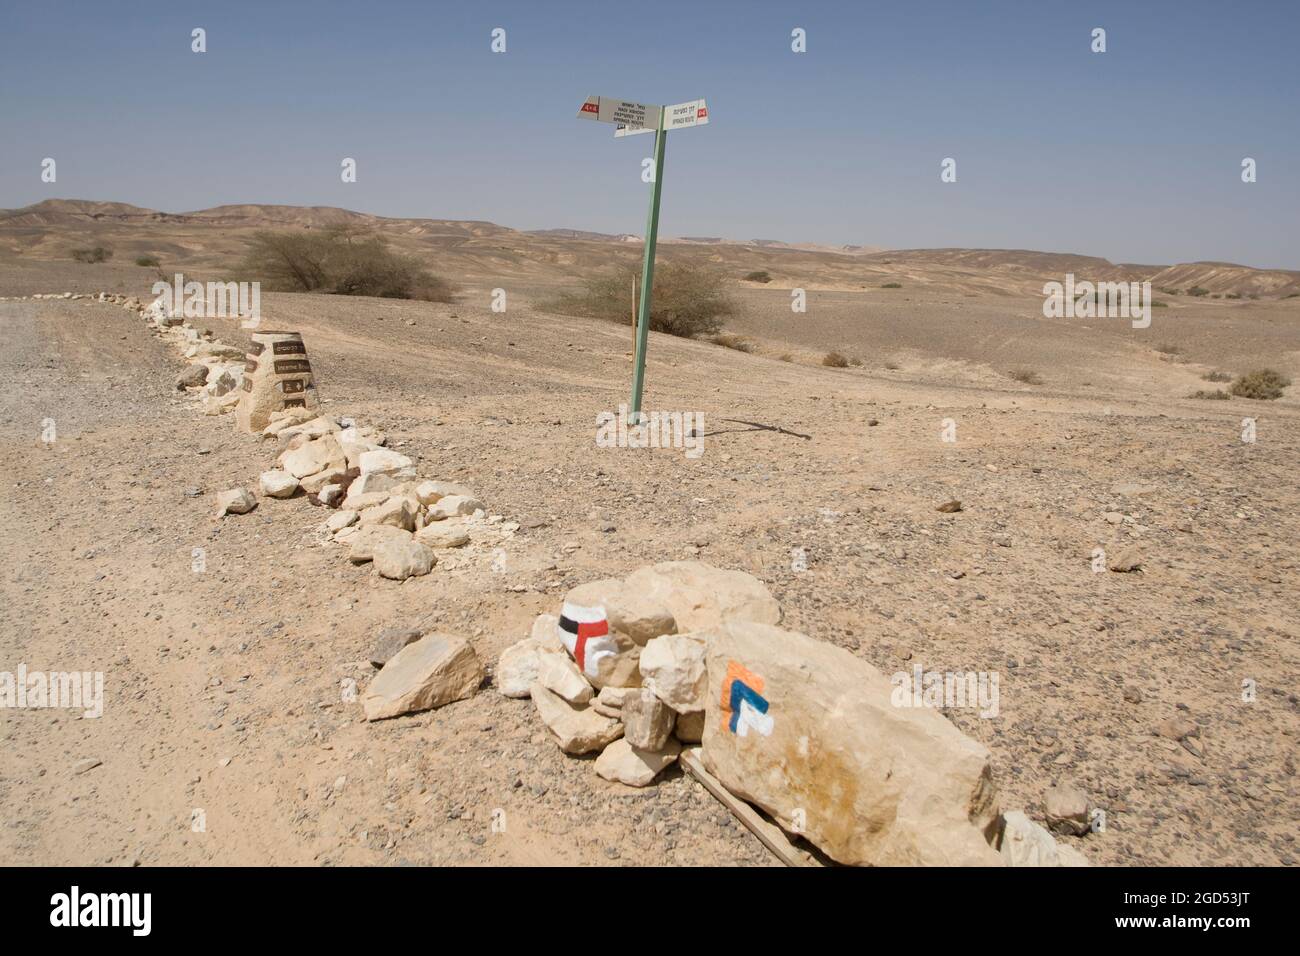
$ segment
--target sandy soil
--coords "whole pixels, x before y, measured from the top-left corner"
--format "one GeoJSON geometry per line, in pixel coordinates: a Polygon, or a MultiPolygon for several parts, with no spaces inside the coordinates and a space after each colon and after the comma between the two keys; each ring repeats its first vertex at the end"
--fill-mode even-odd
{"type": "MultiPolygon", "coordinates": [[[[455,305],[265,294],[267,321],[303,332],[327,411],[377,425],[438,477],[470,484],[495,512],[524,525],[501,555],[480,547],[402,585],[379,579],[318,539],[323,513],[300,500],[265,500],[247,517],[213,519],[214,492],[255,481],[274,453],[173,391],[173,353],[121,308],[85,302],[0,302],[0,447],[11,466],[0,504],[0,669],[104,670],[106,712],[96,721],[49,709],[0,713],[0,859],[16,863],[517,863],[772,864],[769,855],[694,783],[674,770],[660,786],[635,792],[599,780],[587,761],[561,756],[525,702],[490,691],[437,711],[367,726],[339,686],[370,671],[365,658],[380,628],[411,624],[463,633],[489,662],[575,584],[659,560],[692,557],[758,574],[784,605],[788,626],[850,649],[883,670],[988,670],[1000,674],[1000,717],[953,709],[953,722],[990,748],[1005,807],[1039,816],[1046,787],[1076,781],[1107,814],[1107,830],[1071,842],[1096,864],[1293,864],[1297,857],[1297,560],[1300,403],[1186,400],[1204,368],[1273,365],[1297,372],[1298,302],[1179,303],[1177,328],[1160,314],[1148,334],[1047,322],[1023,294],[964,299],[955,288],[823,294],[793,317],[785,289],[744,289],[736,329],[764,338],[759,356],[653,334],[647,407],[705,414],[705,454],[595,447],[595,416],[627,399],[629,329],[539,311],[550,286],[512,281],[505,315],[487,308],[492,279],[465,273],[455,305]],[[843,371],[772,358],[788,345],[810,360],[831,346],[863,354],[865,367],[843,371]],[[1093,573],[1091,551],[1134,545],[1144,559],[1141,573],[1093,573]],[[1189,750],[1154,731],[1178,713],[1200,725],[1189,750]],[[1024,387],[1004,374],[1010,364],[1038,369],[1045,384],[1024,387]],[[1258,417],[1258,442],[1240,441],[1244,416],[1258,417]],[[56,420],[58,441],[41,442],[43,419],[56,420]],[[1242,680],[1258,682],[1258,699],[1242,702],[1242,680]],[[76,775],[73,764],[89,756],[103,765],[76,775]],[[191,831],[193,810],[205,812],[206,832],[191,831]],[[935,511],[950,498],[964,502],[956,515],[935,511]],[[207,570],[193,571],[193,548],[203,548],[207,570]],[[505,810],[505,833],[491,829],[495,809],[505,810]],[[1174,359],[1150,345],[1184,343],[1174,359]],[[950,418],[958,441],[941,440],[950,418]]],[[[72,289],[146,292],[150,270],[30,260],[0,267],[0,296],[72,289]]],[[[225,341],[244,342],[232,322],[208,322],[225,341]]]]}

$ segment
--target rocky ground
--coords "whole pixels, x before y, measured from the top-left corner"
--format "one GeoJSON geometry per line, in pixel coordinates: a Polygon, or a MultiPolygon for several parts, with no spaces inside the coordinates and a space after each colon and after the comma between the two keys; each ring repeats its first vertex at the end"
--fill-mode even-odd
{"type": "MultiPolygon", "coordinates": [[[[378,426],[429,475],[470,485],[491,511],[521,526],[506,546],[470,546],[426,575],[397,583],[350,564],[318,534],[324,513],[301,500],[261,499],[252,514],[214,519],[215,494],[270,469],[275,453],[175,391],[176,353],[121,307],[82,300],[0,302],[0,441],[11,465],[0,504],[3,659],[36,669],[105,671],[105,714],[96,721],[49,709],[0,714],[0,858],[19,863],[510,863],[773,864],[769,854],[693,781],[674,768],[656,786],[636,791],[600,780],[587,760],[562,756],[527,702],[489,690],[432,712],[370,724],[339,692],[344,678],[369,679],[368,653],[381,628],[415,625],[464,635],[489,665],[572,586],[657,561],[691,557],[757,574],[783,604],[786,626],[849,649],[882,670],[996,671],[1000,679],[1000,716],[952,709],[951,720],[990,749],[1004,807],[1041,819],[1043,795],[1053,784],[1076,783],[1106,815],[1106,829],[1069,842],[1095,864],[1270,865],[1296,862],[1297,602],[1296,403],[1212,402],[988,382],[937,373],[823,369],[652,335],[648,408],[704,412],[704,454],[595,447],[595,416],[627,399],[629,330],[542,313],[521,293],[498,315],[470,288],[454,306],[266,294],[267,325],[302,331],[327,411],[378,426]],[[1136,550],[1139,571],[1094,571],[1093,549],[1136,550]],[[1258,441],[1241,441],[1242,416],[1258,416],[1258,441]],[[54,419],[58,440],[42,442],[43,420],[54,419]],[[1244,680],[1257,682],[1257,699],[1243,702],[1244,680]]],[[[67,288],[25,273],[0,288],[8,296],[67,288]]],[[[246,342],[233,322],[207,322],[226,342],[246,342]]]]}

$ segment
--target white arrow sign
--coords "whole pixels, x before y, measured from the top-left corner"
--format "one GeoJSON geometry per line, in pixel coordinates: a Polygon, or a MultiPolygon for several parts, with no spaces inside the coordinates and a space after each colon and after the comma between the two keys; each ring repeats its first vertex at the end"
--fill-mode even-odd
{"type": "Polygon", "coordinates": [[[606,97],[590,96],[578,112],[578,117],[622,125],[633,128],[641,128],[656,129],[659,123],[661,107],[606,97]]]}
{"type": "MultiPolygon", "coordinates": [[[[708,111],[704,98],[680,104],[664,107],[664,126],[666,130],[687,128],[708,123],[708,111]]],[[[615,130],[614,136],[619,137],[654,131],[653,128],[636,128],[619,123],[615,130]]]]}
{"type": "Polygon", "coordinates": [[[697,100],[671,106],[664,107],[664,129],[669,130],[686,128],[709,123],[706,101],[702,98],[697,100]]]}

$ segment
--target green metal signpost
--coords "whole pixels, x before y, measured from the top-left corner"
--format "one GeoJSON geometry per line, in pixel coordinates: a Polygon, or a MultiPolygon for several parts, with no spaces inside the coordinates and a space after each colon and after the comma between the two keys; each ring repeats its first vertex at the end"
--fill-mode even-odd
{"type": "Polygon", "coordinates": [[[661,199],[666,137],[668,130],[708,124],[707,106],[703,99],[666,107],[652,106],[605,97],[588,97],[578,114],[579,118],[592,119],[616,124],[615,137],[647,132],[655,132],[654,174],[646,229],[640,300],[636,321],[636,342],[631,400],[628,421],[630,425],[640,423],[649,328],[658,225],[661,199]]]}

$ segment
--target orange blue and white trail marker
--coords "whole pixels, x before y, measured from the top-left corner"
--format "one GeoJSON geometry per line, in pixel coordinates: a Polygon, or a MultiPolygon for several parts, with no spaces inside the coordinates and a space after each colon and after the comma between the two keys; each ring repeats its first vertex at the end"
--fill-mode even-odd
{"type": "Polygon", "coordinates": [[[738,662],[728,661],[726,674],[722,685],[721,704],[724,719],[729,730],[738,737],[746,737],[751,729],[762,736],[770,736],[774,727],[774,718],[768,712],[770,708],[769,702],[762,694],[765,685],[763,678],[753,673],[738,662]]]}

